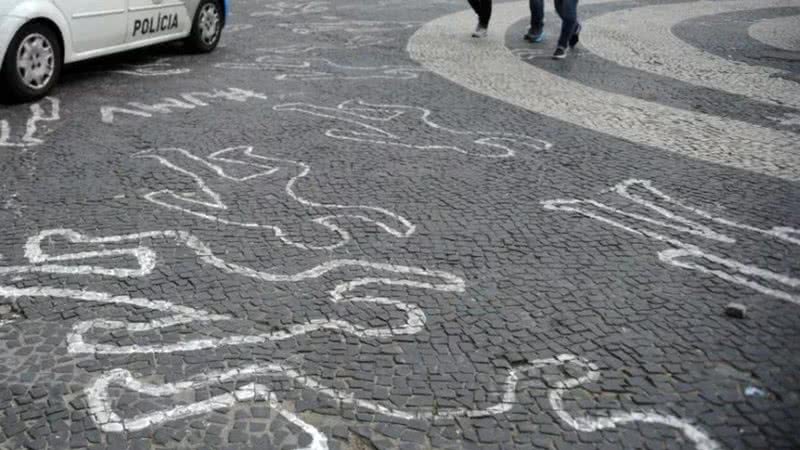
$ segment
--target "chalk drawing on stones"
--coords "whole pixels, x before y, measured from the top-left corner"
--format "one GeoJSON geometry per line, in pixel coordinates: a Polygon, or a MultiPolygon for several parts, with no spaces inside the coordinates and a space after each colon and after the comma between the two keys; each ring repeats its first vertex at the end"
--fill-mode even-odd
{"type": "Polygon", "coordinates": [[[257,57],[254,62],[240,62],[218,63],[215,67],[226,69],[267,71],[276,73],[274,79],[279,80],[355,80],[378,79],[392,79],[405,80],[418,78],[418,74],[427,70],[417,66],[402,66],[394,65],[372,66],[355,66],[343,65],[324,58],[309,58],[297,59],[271,55],[257,57]]]}
{"type": "Polygon", "coordinates": [[[278,24],[279,27],[288,28],[294,33],[306,35],[310,35],[322,33],[343,32],[358,35],[373,33],[388,33],[417,27],[420,22],[381,21],[359,20],[344,20],[333,17],[325,17],[328,21],[295,23],[288,23],[278,24]]]}
{"type": "Polygon", "coordinates": [[[123,369],[115,369],[101,376],[87,390],[92,417],[104,431],[140,430],[161,423],[207,413],[213,410],[233,406],[236,402],[259,398],[269,399],[270,405],[313,437],[314,441],[308,448],[327,448],[327,438],[282,407],[267,385],[252,383],[245,385],[235,391],[195,403],[124,419],[114,412],[108,389],[111,384],[154,396],[172,395],[226,382],[261,377],[288,378],[300,387],[314,390],[332,399],[340,406],[356,407],[401,420],[431,420],[461,417],[480,418],[511,412],[517,402],[517,392],[520,383],[543,367],[573,365],[587,372],[579,377],[556,381],[547,394],[550,406],[562,421],[579,432],[591,432],[637,422],[663,425],[677,429],[700,450],[716,450],[721,446],[701,428],[684,419],[650,410],[632,411],[607,411],[595,416],[575,416],[564,407],[563,398],[565,392],[584,384],[599,381],[600,374],[596,366],[583,358],[568,354],[562,354],[555,357],[536,360],[510,370],[506,378],[503,398],[500,403],[481,409],[456,408],[426,409],[402,409],[358,398],[351,393],[327,386],[301,370],[286,364],[267,364],[251,365],[223,372],[207,373],[186,381],[159,385],[147,384],[136,379],[131,372],[123,369]]]}
{"type": "Polygon", "coordinates": [[[550,48],[522,48],[520,49],[515,49],[511,50],[512,54],[523,60],[531,61],[539,58],[546,57],[550,57],[552,52],[550,48]]]}
{"type": "Polygon", "coordinates": [[[359,34],[350,37],[340,44],[323,43],[305,44],[294,44],[271,48],[259,48],[258,51],[282,55],[296,55],[317,52],[323,50],[349,50],[385,44],[393,41],[395,39],[365,34],[361,35],[359,34]]]}
{"type": "Polygon", "coordinates": [[[261,48],[259,51],[282,55],[292,55],[308,53],[324,50],[350,50],[396,42],[396,37],[387,37],[387,33],[409,29],[418,26],[417,22],[366,21],[350,20],[344,20],[333,17],[324,17],[327,21],[317,22],[289,23],[279,24],[280,27],[287,28],[297,34],[317,37],[321,35],[327,36],[325,42],[315,42],[307,44],[293,44],[272,48],[261,48]],[[344,37],[342,42],[331,42],[340,32],[350,36],[344,37]]]}
{"type": "Polygon", "coordinates": [[[284,330],[256,335],[231,336],[223,338],[199,338],[172,344],[132,345],[114,345],[88,342],[83,336],[92,329],[112,330],[123,329],[133,332],[156,331],[167,327],[194,322],[214,322],[238,320],[230,316],[212,313],[164,301],[76,289],[56,287],[38,287],[18,288],[10,286],[0,286],[0,296],[8,298],[23,297],[61,297],[86,302],[119,304],[148,309],[169,315],[147,322],[127,323],[98,319],[76,323],[68,337],[69,350],[74,353],[103,354],[168,353],[179,351],[194,351],[228,346],[257,344],[286,339],[318,330],[332,330],[363,338],[386,337],[415,334],[421,330],[426,320],[424,312],[416,305],[384,297],[368,296],[357,292],[365,287],[396,286],[454,293],[464,292],[465,284],[461,277],[444,271],[350,259],[335,259],[297,273],[285,274],[256,270],[218,258],[203,241],[187,232],[168,230],[102,237],[92,237],[67,229],[50,229],[33,236],[25,244],[25,256],[31,264],[18,266],[0,266],[0,276],[36,273],[74,275],[98,275],[119,278],[140,278],[152,274],[156,268],[157,254],[152,248],[142,244],[142,240],[160,240],[184,247],[196,255],[202,263],[227,273],[271,283],[296,283],[315,279],[331,273],[362,271],[369,275],[338,283],[328,294],[332,303],[350,303],[378,305],[403,312],[405,319],[402,323],[387,323],[383,326],[368,327],[351,323],[343,319],[320,319],[294,325],[284,330]],[[51,255],[43,251],[42,242],[57,239],[73,244],[101,246],[101,250],[51,255]],[[81,262],[126,256],[135,266],[115,267],[111,264],[92,265],[81,262]],[[107,246],[123,246],[108,250],[107,246]]]}
{"type": "Polygon", "coordinates": [[[21,127],[13,127],[7,119],[0,119],[0,147],[7,147],[26,148],[40,145],[45,142],[44,137],[45,132],[43,125],[48,122],[54,122],[60,120],[60,102],[57,98],[47,97],[42,100],[29,106],[30,114],[25,123],[24,129],[21,127]]]}
{"type": "MultiPolygon", "coordinates": [[[[148,309],[169,315],[146,322],[130,323],[100,319],[77,322],[67,337],[68,351],[73,354],[147,354],[191,351],[237,345],[250,345],[284,339],[317,330],[348,333],[361,337],[386,337],[417,333],[425,323],[425,314],[418,306],[389,298],[363,295],[352,292],[367,286],[399,286],[447,292],[464,292],[464,283],[461,278],[448,272],[355,260],[333,260],[296,274],[283,274],[260,271],[224,261],[213,254],[202,241],[188,233],[179,231],[156,231],[121,236],[91,237],[71,230],[56,229],[45,231],[29,239],[25,246],[25,255],[31,265],[0,267],[0,275],[39,273],[74,275],[101,275],[124,278],[149,276],[155,268],[156,252],[142,244],[143,239],[160,239],[186,246],[204,263],[226,272],[264,281],[292,283],[317,278],[334,271],[364,270],[368,275],[339,283],[329,294],[331,301],[379,305],[404,311],[407,320],[403,324],[386,323],[385,327],[368,327],[348,322],[343,319],[318,319],[291,326],[285,330],[257,335],[230,336],[226,338],[204,338],[168,344],[118,346],[88,342],[84,335],[93,330],[125,330],[135,333],[144,333],[182,324],[237,320],[230,316],[212,313],[168,302],[86,290],[44,286],[24,288],[0,285],[0,297],[65,298],[88,302],[124,305],[148,309]],[[102,250],[50,255],[44,252],[42,242],[54,238],[66,239],[70,243],[101,246],[102,250]],[[80,264],[84,262],[128,256],[136,261],[136,268],[80,264]],[[113,245],[128,245],[124,248],[106,248],[113,245]]],[[[103,431],[115,432],[140,430],[164,422],[188,417],[227,407],[237,402],[258,398],[267,400],[280,414],[312,436],[314,442],[307,448],[327,448],[325,436],[282,407],[263,385],[250,384],[229,395],[224,395],[187,405],[125,419],[112,410],[107,387],[113,383],[154,396],[168,396],[185,391],[268,372],[275,364],[204,377],[199,380],[159,385],[140,383],[127,371],[116,369],[103,374],[87,391],[92,417],[103,431]]]]}
{"type": "Polygon", "coordinates": [[[251,29],[255,26],[251,24],[239,23],[235,23],[233,24],[226,24],[225,29],[225,33],[236,33],[251,29]]]}
{"type": "MultiPolygon", "coordinates": [[[[368,4],[352,4],[337,6],[337,10],[341,10],[356,9],[361,10],[365,8],[370,8],[377,9],[394,6],[405,6],[409,3],[405,0],[380,0],[367,3],[368,4]]],[[[456,5],[463,6],[463,2],[456,0],[427,0],[424,5],[428,6],[431,5],[456,5]]]]}
{"type": "Polygon", "coordinates": [[[290,2],[282,1],[263,5],[264,10],[254,12],[249,15],[252,17],[262,17],[266,16],[279,17],[287,17],[310,14],[316,14],[325,12],[329,10],[329,2],[325,1],[311,0],[313,1],[290,2]]]}
{"type": "Polygon", "coordinates": [[[196,416],[231,407],[240,402],[251,400],[265,400],[271,408],[312,438],[312,442],[300,450],[319,450],[328,448],[327,437],[318,430],[284,407],[273,392],[264,384],[252,383],[242,386],[232,393],[221,394],[192,404],[177,406],[167,410],[144,413],[131,418],[123,418],[115,411],[108,391],[109,387],[114,385],[154,397],[163,397],[192,392],[203,387],[211,387],[228,381],[246,377],[249,367],[226,373],[205,375],[188,381],[157,385],[140,382],[126,369],[114,369],[102,375],[86,390],[91,414],[93,419],[104,432],[138,431],[167,422],[196,416]]]}
{"type": "MultiPolygon", "coordinates": [[[[14,311],[10,305],[0,304],[0,328],[10,325],[14,323],[22,317],[14,311]]],[[[2,255],[0,255],[0,260],[2,260],[2,255]]]]}
{"type": "Polygon", "coordinates": [[[405,218],[384,208],[360,205],[348,205],[315,202],[298,195],[295,190],[298,181],[308,176],[311,170],[309,166],[301,162],[262,156],[254,153],[252,147],[234,147],[214,152],[205,159],[186,150],[174,148],[159,149],[138,153],[137,157],[154,159],[168,169],[193,179],[196,188],[190,192],[179,192],[169,189],[156,190],[144,196],[147,200],[159,206],[215,222],[244,228],[266,230],[272,233],[284,243],[298,248],[314,250],[329,250],[342,246],[351,240],[351,234],[338,223],[348,219],[361,221],[372,225],[394,237],[405,238],[415,233],[415,225],[405,218]],[[330,244],[318,245],[298,240],[293,232],[284,226],[269,222],[265,216],[275,220],[276,210],[256,213],[257,218],[242,220],[248,213],[241,211],[232,211],[229,205],[239,204],[234,198],[224,199],[224,193],[240,187],[248,187],[252,193],[253,186],[262,186],[268,177],[276,178],[285,185],[279,187],[290,200],[277,206],[285,209],[288,204],[294,204],[305,211],[297,216],[307,217],[309,213],[314,214],[311,223],[325,233],[330,244]]]}
{"type": "Polygon", "coordinates": [[[176,67],[169,62],[169,58],[162,58],[150,63],[136,64],[127,64],[123,65],[118,69],[108,70],[111,72],[140,77],[157,77],[179,75],[191,72],[191,69],[184,67],[176,67]]]}
{"type": "MultiPolygon", "coordinates": [[[[223,346],[259,344],[271,340],[280,340],[314,330],[327,330],[352,334],[360,338],[387,337],[417,333],[427,320],[424,312],[417,306],[399,300],[355,294],[354,290],[366,286],[405,286],[445,292],[464,293],[464,280],[449,272],[354,260],[335,260],[295,274],[279,274],[261,271],[225,261],[217,256],[197,237],[182,231],[158,231],[116,236],[92,237],[67,229],[44,230],[28,239],[24,251],[30,265],[0,267],[0,275],[39,273],[74,275],[104,275],[123,279],[150,275],[156,269],[157,253],[142,241],[159,239],[185,247],[194,253],[201,262],[228,273],[270,282],[296,282],[317,277],[341,269],[358,268],[367,270],[371,275],[342,282],[329,292],[331,302],[360,302],[395,307],[406,313],[407,320],[403,325],[380,328],[359,326],[342,319],[317,319],[269,334],[204,338],[180,342],[115,345],[88,341],[85,337],[92,330],[126,330],[133,333],[146,333],[181,324],[238,320],[232,317],[162,301],[81,289],[41,286],[19,288],[0,284],[0,297],[62,298],[148,309],[168,315],[146,321],[129,323],[101,318],[77,322],[67,337],[69,352],[73,354],[145,354],[196,351],[223,346]],[[58,238],[77,244],[100,246],[101,250],[51,255],[44,252],[43,241],[58,238]],[[115,268],[113,263],[94,265],[84,263],[124,255],[134,258],[138,267],[115,268]]],[[[487,417],[512,411],[516,404],[520,382],[534,376],[536,371],[545,367],[573,365],[584,372],[583,376],[566,378],[548,385],[548,402],[561,421],[578,431],[586,432],[607,429],[634,422],[666,425],[679,430],[701,450],[718,449],[719,445],[691,421],[649,410],[633,411],[606,411],[595,416],[576,415],[565,408],[563,398],[565,392],[586,383],[597,381],[600,377],[597,367],[585,359],[574,355],[564,354],[513,367],[506,378],[500,403],[480,409],[462,408],[425,408],[401,409],[374,401],[359,399],[353,394],[329,386],[289,364],[267,363],[255,364],[225,371],[207,373],[184,381],[156,384],[140,381],[129,370],[113,369],[100,375],[86,390],[91,417],[104,432],[116,432],[141,430],[166,422],[204,414],[212,410],[228,408],[238,402],[259,399],[266,400],[279,414],[311,436],[312,441],[307,448],[327,449],[327,437],[286,409],[266,385],[253,382],[228,393],[190,403],[128,417],[116,410],[108,388],[115,386],[158,397],[168,397],[227,382],[267,377],[288,379],[302,388],[312,389],[343,406],[362,408],[402,420],[465,417],[487,417]]]]}
{"type": "Polygon", "coordinates": [[[119,115],[123,115],[149,118],[156,114],[169,114],[179,110],[190,110],[200,107],[210,107],[209,101],[219,99],[231,101],[242,102],[252,99],[266,100],[267,96],[253,91],[233,87],[222,90],[189,92],[180,94],[175,97],[162,98],[158,103],[148,104],[137,102],[129,102],[124,106],[103,106],[100,111],[102,123],[113,124],[119,115]]]}
{"type": "Polygon", "coordinates": [[[671,248],[658,252],[659,259],[666,264],[716,277],[725,281],[747,287],[766,295],[795,304],[800,305],[800,279],[717,254],[700,246],[675,238],[675,234],[682,235],[682,239],[693,237],[718,244],[738,245],[739,241],[731,232],[745,232],[759,238],[779,241],[785,244],[800,246],[800,229],[784,226],[760,228],[717,216],[704,210],[690,206],[683,201],[671,197],[653,186],[650,180],[628,179],[612,187],[610,191],[631,204],[628,209],[619,208],[593,199],[555,199],[542,202],[545,209],[579,214],[638,236],[666,244],[671,248]],[[729,230],[724,233],[716,228],[729,230]]]}
{"type": "Polygon", "coordinates": [[[402,105],[384,105],[370,104],[360,100],[348,100],[334,107],[322,106],[305,103],[289,103],[274,106],[275,111],[293,111],[339,122],[344,127],[328,129],[325,133],[328,137],[341,140],[353,141],[383,146],[395,147],[427,151],[452,151],[472,156],[488,158],[508,158],[520,151],[532,152],[550,149],[552,144],[543,140],[521,135],[502,133],[461,131],[439,125],[431,119],[432,111],[421,107],[402,105]],[[405,130],[418,129],[421,125],[437,132],[438,137],[408,137],[405,130]]]}

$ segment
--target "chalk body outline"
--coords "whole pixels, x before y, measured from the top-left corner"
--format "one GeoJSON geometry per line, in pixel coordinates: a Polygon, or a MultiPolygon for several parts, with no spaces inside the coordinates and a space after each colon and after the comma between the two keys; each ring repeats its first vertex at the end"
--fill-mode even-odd
{"type": "Polygon", "coordinates": [[[152,62],[137,64],[123,64],[122,68],[109,70],[110,72],[139,77],[155,77],[179,75],[189,73],[193,70],[187,67],[176,67],[170,62],[171,58],[159,58],[152,62]]]}
{"type": "Polygon", "coordinates": [[[351,99],[343,102],[334,107],[322,106],[306,103],[289,103],[276,105],[272,108],[277,111],[291,111],[342,122],[354,127],[349,129],[331,128],[326,130],[325,135],[335,139],[353,141],[384,146],[391,146],[426,151],[453,151],[471,156],[487,158],[508,158],[516,155],[516,147],[540,151],[552,149],[552,144],[546,141],[519,134],[455,130],[437,124],[431,117],[432,111],[423,107],[404,105],[391,105],[371,104],[359,99],[351,99]],[[483,152],[467,149],[449,144],[414,144],[406,142],[404,138],[386,129],[395,120],[410,117],[428,127],[455,136],[475,136],[471,144],[487,151],[483,152]]]}
{"type": "Polygon", "coordinates": [[[341,45],[336,45],[320,43],[314,44],[292,44],[284,46],[269,48],[260,48],[256,50],[263,52],[280,55],[296,55],[315,52],[321,50],[350,50],[379,45],[391,42],[391,39],[378,37],[368,34],[357,34],[352,36],[341,45]]]}
{"type": "Polygon", "coordinates": [[[340,64],[325,58],[318,57],[294,58],[280,56],[266,55],[255,58],[255,62],[226,62],[214,64],[216,68],[238,70],[253,70],[278,72],[273,79],[280,80],[350,80],[389,79],[404,80],[417,79],[420,73],[428,72],[427,69],[416,66],[385,65],[381,66],[353,66],[340,64]]]}
{"type": "MultiPolygon", "coordinates": [[[[416,333],[424,326],[425,315],[419,307],[396,300],[380,297],[347,296],[351,290],[370,285],[402,286],[446,292],[464,292],[464,280],[448,272],[357,260],[334,260],[294,274],[282,274],[260,271],[224,261],[213,254],[206,244],[187,232],[170,230],[101,237],[91,237],[69,229],[50,229],[30,237],[25,246],[25,255],[31,265],[0,267],[0,276],[11,276],[29,273],[40,273],[74,275],[104,275],[122,279],[147,276],[156,268],[156,252],[140,242],[145,239],[163,239],[188,248],[203,262],[226,272],[264,281],[293,282],[317,278],[340,268],[359,268],[392,274],[400,278],[366,276],[338,284],[329,294],[332,302],[369,302],[396,307],[408,313],[406,325],[400,327],[372,328],[355,325],[343,320],[312,320],[303,325],[291,326],[288,331],[222,339],[218,341],[197,340],[175,345],[155,346],[115,346],[87,343],[82,335],[93,329],[126,329],[132,332],[144,332],[186,323],[236,320],[230,316],[212,313],[163,301],[77,289],[41,286],[28,288],[0,285],[0,298],[33,297],[69,298],[80,301],[127,305],[173,314],[146,322],[126,323],[111,320],[95,319],[76,323],[67,337],[69,352],[73,354],[144,354],[192,351],[231,345],[248,345],[283,339],[321,329],[350,333],[363,337],[386,337],[416,333]],[[102,250],[50,255],[43,250],[42,241],[54,237],[61,237],[72,243],[100,245],[102,250]],[[83,261],[124,255],[133,258],[138,266],[133,269],[79,264],[83,261]],[[105,249],[106,245],[130,244],[125,248],[105,249]],[[409,277],[427,278],[438,282],[413,280],[409,277]]],[[[127,370],[115,369],[102,375],[87,389],[92,417],[105,432],[115,432],[139,430],[168,421],[189,417],[232,405],[237,402],[257,398],[266,400],[285,418],[313,436],[313,441],[308,448],[317,449],[327,448],[325,436],[281,406],[265,386],[252,383],[234,393],[187,405],[140,415],[129,420],[120,418],[111,407],[106,388],[112,383],[123,381],[125,386],[150,395],[165,396],[199,386],[190,382],[144,387],[127,370]]],[[[204,386],[222,382],[219,378],[205,378],[204,386]]]]}
{"type": "Polygon", "coordinates": [[[342,246],[353,240],[350,232],[336,224],[337,219],[356,219],[373,225],[395,238],[407,238],[415,232],[417,226],[404,217],[381,207],[362,205],[349,205],[316,202],[302,197],[295,192],[296,183],[310,174],[311,168],[307,164],[292,160],[268,157],[253,153],[253,146],[240,146],[219,150],[204,159],[187,150],[176,148],[164,148],[137,153],[134,157],[155,159],[164,167],[193,179],[202,198],[184,193],[177,193],[170,189],[155,190],[145,195],[145,199],[153,204],[211,221],[244,228],[268,230],[285,244],[308,250],[331,250],[342,246]],[[264,222],[245,222],[225,218],[221,215],[229,209],[219,193],[215,192],[200,175],[188,168],[178,165],[165,156],[170,153],[178,154],[195,162],[197,166],[202,166],[233,185],[268,176],[280,171],[296,171],[286,184],[284,192],[291,200],[306,208],[324,210],[310,221],[319,225],[338,238],[336,242],[326,245],[316,245],[293,240],[280,225],[264,222]],[[254,169],[254,173],[245,177],[237,177],[227,174],[221,163],[254,169]]]}
{"type": "Polygon", "coordinates": [[[253,12],[248,15],[251,17],[263,17],[267,16],[278,17],[289,17],[301,15],[322,13],[328,11],[330,2],[318,0],[295,2],[281,1],[274,3],[270,3],[262,5],[266,10],[253,12]]]}
{"type": "Polygon", "coordinates": [[[170,114],[178,110],[190,110],[200,107],[207,107],[211,105],[206,101],[213,99],[222,99],[239,102],[245,102],[250,99],[268,100],[266,95],[245,89],[230,87],[222,90],[216,89],[210,92],[204,91],[198,91],[182,93],[174,97],[160,98],[158,103],[148,104],[137,102],[129,102],[124,106],[105,105],[100,108],[101,122],[108,124],[115,124],[116,116],[121,114],[149,118],[156,114],[170,114]]]}
{"type": "Polygon", "coordinates": [[[6,119],[0,119],[0,147],[28,148],[40,145],[45,142],[43,137],[38,137],[41,133],[40,124],[46,122],[54,122],[60,120],[60,100],[54,97],[46,97],[40,101],[29,105],[30,115],[26,123],[25,131],[16,141],[12,137],[12,131],[11,127],[6,119]]]}
{"type": "Polygon", "coordinates": [[[294,23],[286,23],[278,24],[279,27],[286,28],[297,34],[305,35],[338,31],[353,34],[383,33],[413,28],[421,24],[418,22],[355,20],[339,19],[335,17],[327,17],[328,21],[312,22],[304,22],[302,25],[294,23]]]}
{"type": "Polygon", "coordinates": [[[546,210],[576,213],[630,233],[669,245],[671,248],[657,252],[659,260],[673,266],[714,276],[728,282],[744,286],[765,294],[800,306],[800,279],[715,254],[700,247],[672,237],[660,230],[667,230],[722,244],[736,244],[737,240],[733,236],[714,230],[711,225],[726,227],[735,230],[748,232],[794,245],[800,246],[800,229],[786,226],[777,226],[770,228],[760,228],[717,216],[673,198],[653,186],[652,180],[628,179],[610,188],[611,192],[629,201],[633,206],[648,211],[650,215],[613,207],[599,201],[588,199],[554,199],[540,202],[546,210]],[[633,187],[639,187],[665,206],[659,206],[654,202],[629,191],[633,187]],[[638,221],[639,226],[622,223],[623,219],[638,221]],[[695,219],[684,217],[681,213],[694,215],[695,219]],[[729,270],[719,270],[720,266],[729,270]],[[699,221],[704,220],[708,226],[699,221]]]}
{"type": "MultiPolygon", "coordinates": [[[[615,428],[619,425],[632,422],[656,423],[674,428],[686,435],[699,450],[714,450],[720,446],[703,431],[685,419],[652,411],[607,411],[601,416],[574,416],[564,408],[562,396],[568,390],[599,378],[597,367],[583,358],[566,354],[534,361],[526,365],[511,369],[506,379],[501,402],[483,409],[456,408],[435,411],[427,409],[406,410],[390,407],[334,389],[290,366],[270,363],[253,365],[225,372],[210,373],[184,381],[154,385],[136,379],[129,370],[114,369],[101,375],[87,388],[91,418],[106,432],[134,431],[232,406],[236,402],[263,398],[282,416],[312,436],[311,450],[327,449],[325,436],[283,407],[265,384],[249,383],[233,392],[197,402],[143,414],[130,418],[123,418],[114,411],[108,392],[108,386],[117,385],[139,392],[161,397],[233,380],[239,380],[278,373],[305,387],[330,397],[342,405],[368,409],[379,414],[406,420],[490,416],[511,411],[515,404],[520,373],[554,365],[577,364],[586,370],[585,375],[556,382],[547,395],[550,405],[562,421],[579,431],[590,431],[615,428]]],[[[226,272],[260,280],[289,282],[318,277],[342,267],[370,268],[396,274],[399,278],[366,277],[338,284],[330,293],[332,301],[362,300],[385,304],[387,299],[379,297],[357,297],[348,299],[347,294],[354,289],[371,284],[415,287],[443,292],[464,293],[465,280],[448,272],[356,260],[335,260],[295,274],[268,273],[225,261],[213,254],[208,246],[195,236],[183,231],[170,230],[101,237],[88,236],[70,229],[50,229],[30,237],[24,246],[29,265],[0,267],[0,276],[11,276],[28,273],[111,276],[122,279],[147,276],[156,269],[157,253],[141,242],[146,239],[162,239],[190,250],[204,263],[226,272]],[[50,255],[43,250],[42,241],[59,236],[72,243],[100,245],[102,250],[50,255]],[[134,258],[138,267],[134,269],[82,264],[83,260],[123,256],[134,258]],[[409,280],[407,275],[426,276],[443,281],[439,284],[409,280]],[[106,245],[123,245],[128,247],[107,249],[106,245]]],[[[176,351],[196,351],[223,345],[252,345],[264,340],[224,339],[215,343],[200,341],[195,345],[131,346],[114,346],[87,343],[82,335],[95,328],[112,329],[124,328],[134,332],[144,332],[184,323],[235,320],[230,316],[211,313],[165,301],[135,298],[85,290],[43,286],[21,288],[0,284],[0,297],[11,299],[22,297],[72,298],[81,301],[129,305],[173,314],[145,322],[127,323],[102,319],[77,322],[67,337],[69,353],[95,354],[170,353],[176,351]]],[[[385,330],[360,337],[387,337],[418,332],[425,319],[424,313],[418,308],[420,316],[408,315],[410,328],[385,330]]],[[[353,329],[345,330],[337,323],[338,330],[358,335],[353,329]]],[[[388,300],[395,306],[405,303],[395,300],[388,300]]]]}

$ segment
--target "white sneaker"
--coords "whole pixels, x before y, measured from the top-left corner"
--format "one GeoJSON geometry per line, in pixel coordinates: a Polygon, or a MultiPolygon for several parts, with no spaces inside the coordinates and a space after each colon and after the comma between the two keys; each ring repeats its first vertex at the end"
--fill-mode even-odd
{"type": "Polygon", "coordinates": [[[488,33],[488,29],[479,25],[478,25],[476,29],[472,34],[471,36],[474,38],[483,38],[487,37],[488,33]]]}

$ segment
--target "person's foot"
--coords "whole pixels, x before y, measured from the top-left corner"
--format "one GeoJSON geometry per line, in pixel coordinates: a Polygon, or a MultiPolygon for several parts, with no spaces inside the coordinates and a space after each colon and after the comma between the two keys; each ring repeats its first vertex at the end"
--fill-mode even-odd
{"type": "Polygon", "coordinates": [[[553,59],[560,60],[565,59],[567,55],[567,51],[565,48],[559,47],[555,50],[555,51],[553,55],[553,59]]]}
{"type": "Polygon", "coordinates": [[[544,40],[545,34],[543,30],[537,31],[530,27],[528,31],[523,37],[523,39],[529,42],[536,43],[540,43],[544,40]]]}
{"type": "Polygon", "coordinates": [[[483,38],[487,36],[488,34],[488,30],[486,26],[478,25],[476,29],[472,34],[473,39],[474,38],[483,38]]]}
{"type": "Polygon", "coordinates": [[[569,44],[569,48],[574,48],[578,45],[579,41],[579,35],[582,29],[582,27],[579,23],[575,32],[570,39],[569,44]]]}

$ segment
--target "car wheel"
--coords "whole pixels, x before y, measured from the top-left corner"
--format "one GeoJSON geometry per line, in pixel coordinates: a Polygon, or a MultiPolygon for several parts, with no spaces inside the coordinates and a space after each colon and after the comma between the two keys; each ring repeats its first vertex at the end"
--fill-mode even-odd
{"type": "Polygon", "coordinates": [[[55,32],[47,25],[40,23],[30,23],[25,25],[15,34],[7,50],[0,73],[3,86],[8,88],[6,94],[11,100],[22,101],[31,101],[42,97],[48,93],[56,83],[61,73],[63,62],[63,55],[60,42],[55,32]]]}
{"type": "Polygon", "coordinates": [[[195,15],[191,33],[186,42],[192,51],[204,53],[210,52],[216,48],[220,39],[223,26],[223,14],[219,2],[215,0],[202,0],[199,5],[195,15]]]}

